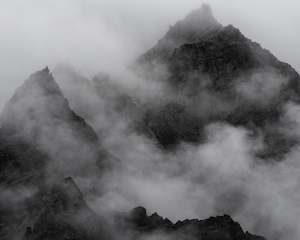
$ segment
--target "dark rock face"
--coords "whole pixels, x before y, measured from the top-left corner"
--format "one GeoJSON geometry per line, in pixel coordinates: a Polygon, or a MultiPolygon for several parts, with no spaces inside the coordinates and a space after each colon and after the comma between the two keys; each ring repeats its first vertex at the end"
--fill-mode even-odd
{"type": "Polygon", "coordinates": [[[234,221],[231,217],[226,215],[217,217],[212,217],[205,220],[200,220],[196,219],[190,220],[179,221],[174,224],[168,218],[163,218],[156,213],[148,216],[144,207],[137,207],[130,212],[123,220],[126,231],[128,231],[128,227],[133,231],[132,235],[132,239],[142,239],[145,237],[155,238],[164,237],[168,239],[184,239],[219,240],[263,240],[263,237],[256,236],[244,231],[238,223],[234,221]]]}
{"type": "Polygon", "coordinates": [[[41,206],[40,213],[36,221],[30,226],[28,226],[23,239],[26,240],[39,240],[46,239],[50,240],[65,239],[78,240],[107,239],[111,239],[110,233],[108,231],[107,223],[89,208],[84,199],[82,194],[72,178],[69,177],[51,187],[47,190],[41,193],[40,192],[39,201],[41,201],[41,206]]]}
{"type": "Polygon", "coordinates": [[[154,109],[149,111],[145,117],[145,124],[155,136],[158,141],[162,145],[167,148],[172,148],[181,141],[192,142],[196,142],[201,140],[201,134],[202,128],[201,119],[196,117],[192,115],[189,111],[184,105],[176,103],[171,103],[158,109],[154,109]]]}
{"type": "Polygon", "coordinates": [[[79,189],[71,178],[67,178],[62,182],[52,187],[43,193],[40,197],[42,208],[41,213],[33,225],[27,227],[23,239],[26,240],[33,240],[46,239],[50,240],[65,239],[79,240],[84,239],[88,240],[97,239],[107,239],[107,240],[123,238],[128,239],[142,239],[146,237],[165,237],[169,239],[179,239],[183,238],[188,239],[215,240],[221,239],[234,240],[263,240],[264,238],[256,236],[244,231],[238,223],[234,221],[228,216],[213,217],[206,220],[196,220],[198,219],[180,221],[173,223],[169,220],[160,216],[156,212],[148,217],[146,209],[142,207],[138,207],[132,210],[128,213],[121,213],[114,215],[115,220],[110,223],[105,221],[91,210],[88,207],[79,189]]]}
{"type": "MultiPolygon", "coordinates": [[[[295,94],[299,93],[299,75],[288,65],[276,59],[276,57],[266,50],[261,48],[258,44],[248,39],[237,29],[230,25],[226,27],[214,34],[204,37],[196,42],[192,43],[185,43],[175,50],[169,64],[171,73],[170,81],[175,85],[187,87],[190,83],[192,88],[196,88],[195,84],[201,83],[201,75],[205,74],[209,76],[211,81],[210,89],[219,92],[224,92],[234,86],[234,81],[240,80],[239,77],[247,77],[247,73],[255,71],[267,72],[273,69],[278,74],[286,78],[282,91],[287,94],[284,96],[280,94],[281,97],[287,97],[288,94],[295,94]],[[193,79],[192,72],[197,79],[193,79]]],[[[200,84],[200,91],[202,86],[200,84]]]]}
{"type": "Polygon", "coordinates": [[[139,59],[137,65],[146,72],[145,77],[157,75],[157,69],[154,65],[164,66],[166,74],[159,74],[158,81],[165,81],[178,97],[154,109],[150,109],[145,118],[145,125],[149,127],[151,131],[161,145],[168,148],[182,142],[198,143],[205,138],[205,134],[202,130],[210,123],[221,122],[237,126],[243,126],[255,134],[262,131],[266,148],[256,154],[263,158],[281,158],[293,146],[297,143],[295,138],[284,135],[276,130],[284,114],[284,108],[287,103],[299,103],[300,89],[300,75],[289,65],[280,61],[267,50],[263,49],[260,45],[246,38],[239,30],[232,26],[223,27],[214,19],[209,9],[205,6],[200,10],[193,12],[183,20],[174,25],[162,40],[139,59]]]}

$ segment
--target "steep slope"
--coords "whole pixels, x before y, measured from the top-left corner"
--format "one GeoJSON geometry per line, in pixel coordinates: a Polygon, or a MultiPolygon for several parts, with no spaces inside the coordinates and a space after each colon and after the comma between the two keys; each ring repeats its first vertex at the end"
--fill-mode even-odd
{"type": "MultiPolygon", "coordinates": [[[[49,170],[53,170],[57,172],[67,169],[67,165],[69,172],[61,174],[73,174],[85,164],[97,161],[98,155],[98,138],[95,132],[83,119],[70,109],[69,104],[55,81],[48,68],[37,72],[29,77],[25,82],[16,92],[12,98],[6,105],[1,115],[1,136],[3,136],[3,145],[12,141],[10,144],[14,149],[14,139],[23,141],[34,149],[37,149],[48,156],[52,160],[47,162],[49,170]]],[[[20,145],[16,143],[15,146],[16,152],[20,145]]]]}
{"type": "Polygon", "coordinates": [[[63,92],[70,102],[70,106],[86,120],[96,131],[98,135],[104,139],[107,135],[111,134],[112,128],[120,123],[120,121],[127,122],[134,121],[140,117],[138,107],[134,100],[123,87],[116,83],[115,79],[107,74],[103,73],[99,73],[91,79],[84,77],[70,66],[61,64],[54,69],[53,73],[63,92]]]}
{"type": "Polygon", "coordinates": [[[282,124],[287,103],[298,104],[300,99],[300,76],[289,64],[280,61],[273,55],[258,44],[245,37],[240,31],[231,25],[223,27],[216,22],[207,6],[203,6],[200,10],[193,12],[173,27],[159,43],[138,59],[137,66],[145,72],[144,76],[167,83],[174,93],[175,97],[167,102],[162,101],[160,106],[148,109],[148,113],[145,118],[145,124],[154,134],[161,145],[167,148],[175,146],[181,142],[200,142],[206,137],[204,131],[205,127],[214,122],[224,122],[232,125],[245,127],[255,135],[262,134],[265,146],[257,155],[264,158],[281,158],[293,146],[297,143],[297,139],[277,129],[287,127],[282,124]],[[169,39],[173,39],[176,44],[169,44],[169,39]],[[192,34],[187,26],[191,26],[192,34]],[[186,26],[182,28],[178,26],[186,26]]]}
{"type": "Polygon", "coordinates": [[[97,136],[94,132],[91,127],[86,124],[84,119],[79,116],[69,108],[69,104],[63,95],[58,85],[54,79],[48,68],[43,69],[30,76],[28,80],[18,89],[10,101],[6,105],[1,118],[2,127],[13,131],[20,130],[27,137],[33,138],[37,135],[42,135],[37,131],[42,131],[44,130],[38,129],[48,125],[53,121],[57,121],[58,124],[64,124],[80,137],[89,142],[93,142],[97,141],[97,136]],[[28,121],[32,121],[30,126],[28,121]]]}
{"type": "Polygon", "coordinates": [[[59,179],[69,175],[78,177],[99,173],[105,154],[99,147],[99,140],[93,129],[79,116],[70,108],[68,103],[48,69],[48,68],[32,74],[17,91],[12,98],[6,105],[1,115],[0,136],[0,239],[11,239],[10,233],[19,233],[27,222],[35,218],[37,205],[36,197],[40,192],[59,179]]]}

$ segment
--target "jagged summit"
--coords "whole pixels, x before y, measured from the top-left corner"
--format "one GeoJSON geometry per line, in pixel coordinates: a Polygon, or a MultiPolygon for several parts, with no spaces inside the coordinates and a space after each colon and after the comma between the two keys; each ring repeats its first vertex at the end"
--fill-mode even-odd
{"type": "Polygon", "coordinates": [[[212,9],[211,8],[209,4],[205,3],[201,5],[201,7],[192,11],[188,14],[186,18],[193,17],[213,17],[212,9]]]}
{"type": "MultiPolygon", "coordinates": [[[[134,239],[140,239],[139,236],[148,236],[155,239],[157,233],[159,232],[168,239],[173,239],[218,240],[224,239],[231,240],[264,240],[264,238],[259,236],[253,235],[248,232],[244,232],[244,231],[238,222],[234,221],[229,215],[217,216],[202,220],[196,219],[187,219],[178,221],[175,223],[166,218],[161,217],[157,212],[150,215],[147,214],[147,210],[143,207],[137,207],[132,210],[122,218],[121,227],[124,226],[131,228],[133,232],[134,239]]],[[[120,216],[117,216],[119,223],[120,221],[120,216]]]]}
{"type": "Polygon", "coordinates": [[[203,28],[207,27],[220,26],[220,23],[216,20],[214,16],[211,8],[210,5],[206,4],[204,4],[199,8],[190,12],[183,20],[178,22],[177,24],[181,24],[187,26],[187,27],[191,27],[191,26],[196,30],[203,30],[203,28]]]}
{"type": "Polygon", "coordinates": [[[85,137],[88,136],[96,141],[97,137],[93,131],[80,116],[79,116],[70,108],[68,100],[64,96],[59,86],[55,80],[48,67],[47,67],[31,75],[24,83],[21,87],[19,87],[11,99],[5,106],[4,110],[1,115],[1,124],[3,128],[9,128],[14,129],[20,132],[24,132],[28,136],[38,131],[40,131],[44,128],[50,129],[53,124],[58,126],[62,124],[70,127],[77,131],[82,132],[85,137]]]}
{"type": "Polygon", "coordinates": [[[200,9],[193,11],[184,19],[176,23],[156,45],[137,60],[137,68],[145,77],[166,83],[176,94],[186,96],[185,101],[179,101],[169,102],[157,109],[149,109],[145,123],[161,145],[167,148],[172,147],[181,142],[201,142],[205,137],[205,127],[209,124],[220,121],[237,126],[243,126],[254,132],[264,132],[265,148],[258,155],[264,158],[281,158],[296,142],[294,138],[285,136],[276,129],[270,130],[270,126],[280,123],[280,119],[284,116],[284,106],[289,102],[300,102],[300,76],[290,65],[279,60],[269,51],[261,47],[261,45],[244,36],[242,32],[234,26],[230,25],[224,27],[215,20],[209,6],[205,5],[200,9]]]}
{"type": "Polygon", "coordinates": [[[170,41],[173,41],[175,47],[177,47],[181,44],[186,43],[190,43],[195,42],[205,35],[216,31],[221,29],[222,25],[216,20],[209,5],[203,5],[202,7],[191,12],[182,20],[178,22],[173,26],[170,29],[164,37],[170,41]]]}
{"type": "MultiPolygon", "coordinates": [[[[35,159],[34,164],[42,167],[47,162],[48,166],[47,171],[52,171],[59,176],[72,175],[78,172],[82,172],[83,165],[96,161],[100,158],[98,147],[99,139],[92,127],[80,116],[71,109],[68,101],[63,94],[59,86],[52,75],[47,66],[45,69],[38,71],[30,76],[21,87],[18,88],[13,96],[7,103],[1,115],[0,136],[4,156],[17,155],[12,161],[7,160],[3,169],[8,169],[12,162],[23,162],[18,165],[23,176],[31,178],[43,171],[32,168],[31,159],[35,159]],[[68,168],[61,167],[62,164],[69,164],[68,168]],[[27,155],[31,156],[25,158],[27,155]]],[[[19,174],[14,177],[18,179],[19,174]]]]}
{"type": "Polygon", "coordinates": [[[157,44],[151,49],[139,58],[138,62],[142,64],[145,62],[158,61],[163,61],[171,56],[173,50],[183,44],[196,42],[204,36],[214,33],[222,29],[222,25],[216,20],[209,5],[203,3],[202,7],[191,12],[182,20],[178,21],[175,25],[171,26],[169,30],[163,38],[159,40],[157,44]]]}
{"type": "Polygon", "coordinates": [[[50,72],[50,70],[48,66],[45,67],[45,68],[41,70],[41,71],[49,74],[50,72]]]}
{"type": "Polygon", "coordinates": [[[11,100],[12,101],[17,101],[22,98],[26,96],[28,94],[27,99],[30,94],[32,97],[36,97],[39,94],[55,95],[60,97],[64,97],[58,85],[54,79],[48,67],[45,67],[45,68],[30,75],[30,77],[26,80],[22,86],[18,88],[11,100]]]}

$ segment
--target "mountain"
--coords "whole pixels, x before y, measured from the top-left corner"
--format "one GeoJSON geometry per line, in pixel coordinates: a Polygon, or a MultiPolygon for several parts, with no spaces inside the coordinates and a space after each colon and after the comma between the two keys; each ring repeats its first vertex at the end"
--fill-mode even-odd
{"type": "Polygon", "coordinates": [[[41,192],[38,200],[41,206],[39,212],[40,212],[36,220],[31,226],[27,226],[23,239],[26,240],[41,240],[45,239],[52,240],[66,239],[75,240],[84,240],[100,239],[111,239],[111,237],[104,219],[99,216],[88,207],[80,190],[72,178],[69,177],[60,182],[41,192]]]}
{"type": "MultiPolygon", "coordinates": [[[[17,163],[28,167],[33,166],[28,162],[32,161],[37,166],[46,164],[49,171],[55,171],[58,175],[61,169],[66,169],[59,165],[69,165],[70,172],[66,173],[60,173],[63,175],[68,174],[72,175],[79,171],[82,171],[81,167],[86,164],[98,161],[99,138],[93,129],[89,126],[83,118],[78,115],[70,108],[68,100],[64,96],[48,68],[46,68],[31,75],[17,91],[5,106],[0,119],[1,124],[0,139],[2,139],[1,148],[9,150],[5,153],[9,159],[9,155],[17,155],[20,147],[24,153],[35,151],[47,156],[51,161],[45,162],[45,157],[34,160],[24,154],[21,158],[27,159],[23,161],[17,161],[18,157],[12,157],[17,163]],[[23,141],[23,145],[18,142],[23,141]],[[28,161],[25,165],[24,161],[28,161]]],[[[32,154],[34,159],[36,154],[32,154]]],[[[0,164],[4,164],[4,159],[0,164]]]]}
{"type": "Polygon", "coordinates": [[[148,215],[146,209],[142,207],[137,207],[130,211],[129,213],[118,216],[118,224],[121,226],[119,231],[132,235],[131,239],[142,239],[146,238],[155,239],[160,238],[165,239],[173,239],[218,240],[264,240],[264,238],[259,236],[253,235],[248,232],[244,232],[240,225],[227,215],[209,218],[204,220],[192,219],[193,220],[188,219],[174,223],[169,220],[169,219],[161,217],[159,214],[155,213],[148,215]]]}
{"type": "Polygon", "coordinates": [[[78,115],[70,108],[68,100],[64,96],[49,70],[46,68],[31,75],[15,93],[5,106],[0,118],[0,217],[0,239],[10,239],[10,233],[20,234],[26,223],[36,218],[36,209],[40,209],[41,201],[37,198],[43,190],[57,184],[57,179],[70,175],[75,177],[98,174],[102,171],[101,167],[107,155],[101,148],[100,142],[96,133],[86,122],[83,118],[78,115]]]}
{"type": "Polygon", "coordinates": [[[28,226],[23,239],[26,240],[38,240],[46,239],[51,240],[68,239],[73,240],[112,239],[119,239],[120,237],[128,239],[143,239],[146,237],[156,237],[182,238],[208,240],[216,240],[220,239],[235,240],[263,240],[264,238],[253,235],[247,232],[245,233],[237,222],[234,221],[228,216],[213,217],[206,220],[189,220],[179,221],[174,224],[169,220],[160,216],[156,213],[148,216],[145,208],[141,207],[136,208],[127,213],[115,213],[113,218],[116,220],[109,222],[106,221],[91,210],[85,202],[80,190],[71,178],[65,178],[63,182],[53,187],[42,197],[43,211],[32,226],[28,226]]]}
{"type": "Polygon", "coordinates": [[[54,69],[53,73],[63,92],[69,101],[71,108],[83,117],[95,130],[98,136],[105,141],[106,137],[111,134],[113,127],[119,124],[119,122],[126,122],[131,125],[139,119],[141,118],[142,112],[138,104],[138,101],[135,101],[134,97],[130,95],[128,90],[116,81],[116,79],[108,74],[101,72],[97,74],[91,79],[89,79],[83,76],[70,66],[64,64],[60,64],[54,69]]]}
{"type": "MultiPolygon", "coordinates": [[[[5,107],[0,117],[0,239],[16,239],[21,235],[24,240],[57,239],[89,240],[98,239],[144,239],[159,238],[176,239],[181,238],[211,240],[221,239],[234,240],[263,240],[264,238],[245,232],[237,222],[227,215],[201,220],[185,220],[175,223],[156,214],[148,215],[145,208],[139,206],[128,213],[115,213],[107,219],[95,213],[84,200],[83,194],[74,182],[79,179],[88,180],[84,191],[91,190],[90,180],[100,179],[108,161],[113,160],[107,150],[103,149],[102,140],[108,137],[110,141],[131,134],[135,136],[142,134],[155,142],[167,154],[182,143],[190,143],[201,146],[208,139],[207,128],[212,124],[221,123],[246,129],[250,138],[261,139],[263,145],[255,151],[255,159],[266,160],[281,160],[293,147],[298,145],[299,137],[291,132],[289,122],[285,120],[286,108],[289,104],[299,105],[300,100],[299,74],[288,64],[280,61],[272,53],[246,37],[234,26],[223,26],[215,19],[209,6],[205,5],[174,25],[154,47],[138,58],[133,69],[147,81],[156,81],[166,87],[164,94],[156,99],[142,99],[141,94],[131,94],[104,74],[99,74],[90,81],[68,67],[59,68],[54,75],[46,68],[31,75],[17,91],[5,107]]],[[[119,159],[111,164],[115,171],[109,172],[104,177],[118,177],[119,159]]],[[[115,149],[120,146],[116,145],[109,149],[115,149]]]]}
{"type": "Polygon", "coordinates": [[[52,127],[51,124],[55,124],[56,127],[63,124],[72,131],[79,137],[85,141],[93,143],[97,141],[97,136],[91,127],[83,119],[70,109],[68,100],[63,95],[58,85],[54,79],[48,68],[46,68],[33,74],[25,82],[15,93],[11,100],[7,103],[1,116],[1,122],[2,128],[13,131],[19,131],[27,137],[30,138],[40,137],[42,133],[38,131],[47,131],[46,127],[52,127]]]}
{"type": "Polygon", "coordinates": [[[236,28],[231,25],[222,27],[214,18],[209,7],[204,5],[201,9],[194,11],[184,19],[175,24],[157,44],[138,59],[136,64],[139,74],[144,72],[143,76],[166,84],[171,88],[174,95],[173,100],[166,101],[162,98],[160,106],[153,108],[149,108],[145,118],[145,126],[153,133],[159,144],[168,149],[172,148],[182,142],[200,143],[206,139],[205,129],[210,123],[221,122],[236,126],[243,126],[255,135],[262,134],[265,147],[255,154],[262,158],[280,159],[291,147],[296,145],[298,141],[292,136],[288,136],[278,129],[282,127],[286,104],[299,104],[300,88],[300,75],[288,64],[280,61],[272,53],[246,37],[236,28]]]}
{"type": "Polygon", "coordinates": [[[202,7],[189,13],[184,19],[178,22],[173,26],[171,26],[169,30],[162,39],[160,39],[156,45],[144,54],[138,59],[139,63],[152,64],[152,68],[156,64],[164,63],[164,61],[170,58],[174,50],[184,44],[189,43],[195,42],[205,36],[208,36],[212,34],[221,30],[222,26],[214,17],[211,9],[209,5],[204,4],[202,7]]]}

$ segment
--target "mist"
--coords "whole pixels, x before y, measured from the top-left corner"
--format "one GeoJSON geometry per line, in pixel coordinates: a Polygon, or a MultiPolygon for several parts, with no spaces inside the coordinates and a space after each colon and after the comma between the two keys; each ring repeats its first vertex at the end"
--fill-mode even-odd
{"type": "MultiPolygon", "coordinates": [[[[35,1],[10,0],[3,3],[0,12],[0,28],[2,35],[0,47],[0,108],[8,122],[15,122],[25,129],[23,135],[48,154],[53,161],[47,163],[47,177],[53,179],[72,176],[80,188],[89,206],[100,215],[110,216],[111,212],[126,212],[137,206],[145,206],[149,212],[157,212],[173,221],[195,218],[206,218],[217,215],[229,214],[247,230],[275,239],[299,240],[299,180],[300,164],[298,160],[300,152],[299,145],[291,146],[279,160],[269,156],[268,162],[257,154],[269,148],[264,135],[278,132],[289,140],[300,141],[300,105],[290,100],[284,103],[282,112],[277,122],[259,127],[255,125],[240,126],[216,119],[244,107],[243,102],[258,108],[266,108],[274,102],[286,86],[287,77],[273,69],[248,72],[235,80],[233,90],[239,97],[240,102],[208,90],[213,81],[208,75],[195,76],[203,81],[203,90],[190,99],[188,91],[177,92],[166,83],[157,81],[148,71],[145,75],[136,75],[128,68],[143,53],[154,45],[173,24],[192,10],[200,7],[202,2],[191,0],[176,2],[170,0],[160,1],[91,0],[35,1]],[[204,137],[197,142],[182,141],[174,148],[166,150],[153,135],[153,128],[144,132],[140,128],[146,115],[158,109],[158,117],[167,107],[179,112],[182,106],[188,106],[185,114],[193,113],[197,119],[204,119],[201,133],[204,137]],[[33,72],[48,65],[58,86],[52,92],[58,92],[57,100],[30,86],[22,92],[24,99],[15,104],[4,106],[15,90],[33,72]],[[69,126],[69,116],[63,117],[64,111],[69,108],[85,120],[83,124],[97,133],[99,140],[89,143],[84,137],[75,134],[78,126],[69,126]],[[36,113],[38,119],[32,122],[32,106],[38,106],[36,113]],[[105,150],[105,154],[101,155],[101,167],[99,171],[99,150],[105,150]],[[38,137],[32,134],[38,126],[42,134],[38,137]],[[51,115],[54,108],[55,118],[51,115]]],[[[300,70],[300,50],[298,40],[300,36],[298,8],[300,3],[291,0],[274,2],[270,0],[238,1],[209,0],[217,20],[224,25],[233,24],[245,35],[273,52],[279,59],[290,63],[296,70],[300,70]]],[[[3,190],[0,205],[7,201],[15,205],[29,198],[38,190],[23,188],[3,190]]],[[[159,77],[169,75],[163,65],[157,69],[159,77]]],[[[170,238],[162,233],[161,239],[170,238]]],[[[150,235],[144,239],[156,238],[150,235]]]]}
{"type": "MultiPolygon", "coordinates": [[[[1,108],[12,94],[15,88],[20,85],[25,78],[37,69],[40,69],[47,65],[52,68],[61,62],[70,64],[85,75],[90,76],[94,75],[100,71],[112,72],[123,68],[130,63],[143,52],[153,46],[169,27],[193,9],[200,7],[201,1],[191,0],[174,2],[169,0],[159,1],[148,1],[90,0],[86,1],[80,0],[51,1],[47,0],[42,2],[32,0],[28,1],[16,0],[3,0],[0,11],[0,28],[1,32],[0,53],[0,96],[1,108]]],[[[232,0],[228,1],[216,0],[206,1],[212,6],[215,16],[223,25],[232,24],[240,29],[248,37],[260,43],[281,59],[288,62],[300,71],[299,59],[300,51],[298,44],[300,33],[298,26],[299,18],[298,10],[299,6],[298,0],[276,1],[266,0],[242,1],[232,0]]]]}

